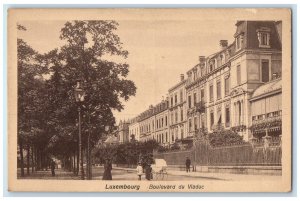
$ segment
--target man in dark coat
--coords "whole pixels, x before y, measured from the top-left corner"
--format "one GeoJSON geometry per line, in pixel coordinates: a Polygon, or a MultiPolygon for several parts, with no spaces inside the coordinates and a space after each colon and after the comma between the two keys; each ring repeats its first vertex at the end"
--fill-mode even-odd
{"type": "Polygon", "coordinates": [[[111,161],[108,159],[106,159],[104,166],[104,172],[102,180],[112,180],[112,173],[111,175],[112,166],[111,161]]]}
{"type": "Polygon", "coordinates": [[[189,157],[186,157],[186,163],[185,161],[186,167],[186,172],[190,172],[191,159],[190,161],[189,157]]]}
{"type": "Polygon", "coordinates": [[[145,176],[147,180],[151,180],[152,169],[150,164],[148,163],[146,163],[145,168],[145,176]]]}
{"type": "Polygon", "coordinates": [[[51,162],[51,171],[53,178],[55,175],[55,168],[56,164],[53,159],[51,162]]]}

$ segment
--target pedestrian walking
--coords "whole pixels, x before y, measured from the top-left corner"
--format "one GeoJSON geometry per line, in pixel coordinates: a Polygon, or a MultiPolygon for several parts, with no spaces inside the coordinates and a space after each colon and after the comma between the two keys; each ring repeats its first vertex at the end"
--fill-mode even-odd
{"type": "Polygon", "coordinates": [[[150,164],[148,163],[146,163],[145,170],[145,175],[147,180],[151,180],[152,174],[152,169],[150,164]]]}
{"type": "Polygon", "coordinates": [[[138,181],[139,180],[141,180],[141,177],[143,173],[143,168],[141,164],[141,162],[139,162],[137,168],[138,181]]]}
{"type": "Polygon", "coordinates": [[[185,161],[186,168],[186,172],[190,172],[191,159],[190,161],[189,157],[186,157],[186,163],[185,161]]]}
{"type": "Polygon", "coordinates": [[[104,164],[104,171],[102,180],[112,180],[112,176],[111,172],[112,168],[112,164],[110,159],[106,159],[105,163],[104,164]]]}
{"type": "Polygon", "coordinates": [[[51,163],[50,167],[51,165],[51,173],[53,177],[55,176],[55,172],[56,162],[55,164],[54,160],[52,160],[51,163]]]}

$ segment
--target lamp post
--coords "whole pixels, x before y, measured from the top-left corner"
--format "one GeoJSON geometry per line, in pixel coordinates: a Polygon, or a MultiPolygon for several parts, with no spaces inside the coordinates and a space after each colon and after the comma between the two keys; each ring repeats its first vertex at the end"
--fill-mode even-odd
{"type": "Polygon", "coordinates": [[[84,180],[84,173],[83,164],[82,151],[82,147],[81,130],[81,104],[84,100],[85,93],[81,86],[81,81],[79,80],[77,80],[76,86],[74,91],[75,99],[78,104],[78,118],[79,136],[78,140],[79,148],[79,161],[80,165],[79,169],[80,179],[84,180]]]}

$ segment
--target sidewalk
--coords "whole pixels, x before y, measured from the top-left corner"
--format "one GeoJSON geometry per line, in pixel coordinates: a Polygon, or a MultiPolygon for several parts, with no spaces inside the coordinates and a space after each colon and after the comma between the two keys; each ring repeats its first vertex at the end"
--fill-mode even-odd
{"type": "MultiPolygon", "coordinates": [[[[176,170],[172,170],[168,169],[167,171],[168,175],[180,176],[191,177],[195,178],[199,177],[199,179],[203,179],[207,178],[208,179],[234,181],[239,181],[248,180],[246,181],[253,180],[262,180],[260,179],[269,180],[280,180],[281,178],[281,176],[275,175],[259,175],[243,174],[223,173],[202,172],[189,172],[176,170]]],[[[136,172],[136,169],[129,168],[113,167],[113,169],[125,170],[128,172],[136,172]]]]}
{"type": "Polygon", "coordinates": [[[79,177],[74,175],[73,172],[66,171],[62,169],[57,169],[55,170],[55,174],[54,178],[51,174],[51,170],[45,171],[36,171],[32,173],[30,170],[30,175],[27,175],[26,170],[25,168],[25,176],[23,177],[20,176],[20,169],[18,169],[18,179],[37,179],[54,180],[75,180],[79,179],[79,177]]]}

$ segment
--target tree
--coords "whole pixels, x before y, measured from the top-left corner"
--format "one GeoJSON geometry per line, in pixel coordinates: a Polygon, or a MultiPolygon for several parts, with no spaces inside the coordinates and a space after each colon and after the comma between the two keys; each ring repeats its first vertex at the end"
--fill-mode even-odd
{"type": "MultiPolygon", "coordinates": [[[[33,160],[34,151],[34,147],[39,139],[39,135],[43,134],[42,118],[43,114],[42,107],[43,103],[42,99],[43,95],[42,95],[44,83],[42,76],[47,71],[42,65],[42,56],[39,54],[29,45],[22,39],[18,38],[17,40],[18,78],[18,143],[20,151],[20,156],[21,176],[24,176],[24,164],[23,151],[25,147],[27,151],[27,174],[29,174],[30,154],[31,154],[33,160]]],[[[26,27],[19,25],[16,27],[21,31],[26,31],[26,27]]],[[[34,163],[32,159],[32,168],[34,163]]]]}
{"type": "MultiPolygon", "coordinates": [[[[51,69],[52,75],[49,84],[52,83],[53,87],[50,93],[52,102],[50,105],[56,106],[56,108],[52,108],[54,116],[52,120],[57,123],[56,130],[61,133],[67,127],[71,125],[75,125],[77,118],[76,104],[73,95],[74,87],[76,80],[81,79],[84,84],[84,89],[86,93],[85,101],[83,107],[83,122],[82,126],[83,134],[83,142],[87,151],[88,166],[90,163],[90,155],[91,147],[93,147],[105,131],[105,126],[113,126],[115,123],[115,119],[111,110],[116,110],[121,111],[124,107],[120,99],[128,100],[130,96],[135,95],[136,88],[133,82],[126,79],[129,71],[129,65],[126,63],[119,63],[108,60],[109,56],[117,56],[124,60],[128,57],[128,52],[122,48],[122,44],[119,37],[115,33],[118,23],[114,21],[73,21],[71,22],[66,22],[61,31],[60,39],[65,40],[66,44],[58,50],[51,51],[47,56],[47,67],[51,69]]],[[[72,135],[76,135],[72,131],[72,135]]]]}

